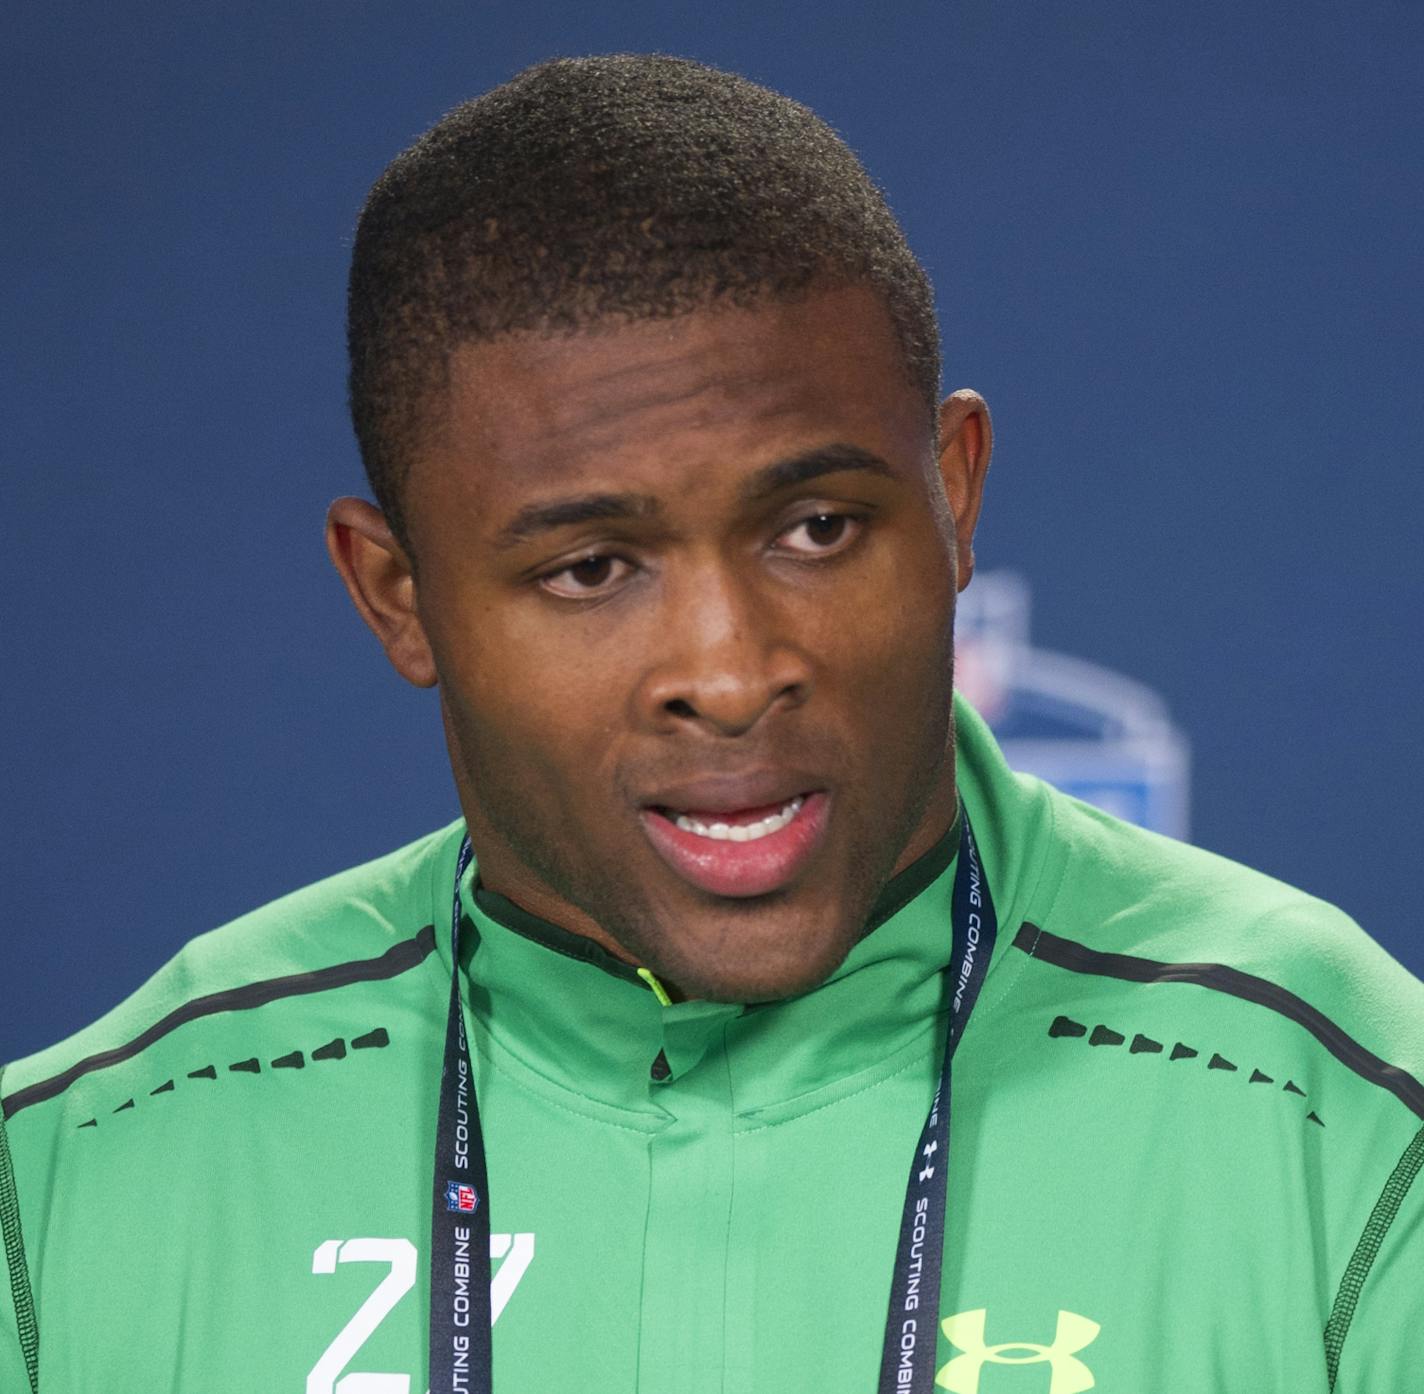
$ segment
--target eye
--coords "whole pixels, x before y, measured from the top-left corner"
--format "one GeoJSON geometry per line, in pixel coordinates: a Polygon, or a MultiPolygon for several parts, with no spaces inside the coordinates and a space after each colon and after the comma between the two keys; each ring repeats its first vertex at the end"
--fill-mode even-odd
{"type": "Polygon", "coordinates": [[[584,557],[566,566],[539,578],[539,584],[552,593],[561,597],[576,599],[598,596],[614,588],[619,580],[632,570],[629,564],[612,555],[596,553],[584,557]]]}
{"type": "Polygon", "coordinates": [[[778,540],[791,551],[803,556],[835,553],[847,546],[860,530],[863,520],[855,515],[841,513],[823,512],[803,519],[781,534],[778,540]],[[800,544],[789,541],[799,536],[802,540],[800,544]]]}

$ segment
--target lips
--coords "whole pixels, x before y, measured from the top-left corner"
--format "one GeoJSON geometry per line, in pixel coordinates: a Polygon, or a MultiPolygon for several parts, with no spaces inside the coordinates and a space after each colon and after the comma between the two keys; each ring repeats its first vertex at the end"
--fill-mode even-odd
{"type": "Polygon", "coordinates": [[[823,839],[828,821],[830,797],[825,789],[792,788],[785,776],[773,779],[709,779],[661,792],[657,802],[641,809],[641,822],[652,846],[675,873],[699,889],[726,897],[751,897],[779,889],[796,879],[823,839]]]}

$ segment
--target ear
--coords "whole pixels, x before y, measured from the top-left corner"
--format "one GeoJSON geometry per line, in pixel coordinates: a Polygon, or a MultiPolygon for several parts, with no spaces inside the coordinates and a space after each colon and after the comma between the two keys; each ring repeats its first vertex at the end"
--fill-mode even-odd
{"type": "Polygon", "coordinates": [[[987,404],[979,394],[969,389],[959,389],[946,398],[940,407],[940,450],[938,464],[953,518],[956,537],[957,581],[960,592],[969,584],[974,569],[973,538],[981,507],[983,487],[992,449],[992,429],[987,404]]]}
{"type": "Polygon", "coordinates": [[[432,652],[418,613],[416,587],[412,564],[378,508],[354,496],[334,500],[328,511],[325,533],[327,550],[361,618],[374,633],[397,672],[409,682],[420,687],[433,687],[438,680],[432,652]]]}

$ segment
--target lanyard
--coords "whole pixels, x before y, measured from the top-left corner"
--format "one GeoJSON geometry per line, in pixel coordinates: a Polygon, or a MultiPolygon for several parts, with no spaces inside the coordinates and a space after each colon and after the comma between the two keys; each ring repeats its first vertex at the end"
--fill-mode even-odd
{"type": "Polygon", "coordinates": [[[454,883],[451,938],[452,974],[435,1149],[430,1283],[429,1394],[491,1394],[490,1224],[485,1156],[459,990],[459,935],[462,912],[460,885],[474,855],[467,836],[460,847],[454,883]]]}
{"type": "Polygon", "coordinates": [[[877,1394],[931,1394],[933,1387],[947,1193],[952,1056],[978,995],[996,940],[997,920],[967,813],[962,811],[961,839],[953,896],[953,942],[949,976],[951,1008],[939,1080],[910,1170],[893,1273],[877,1394]]]}
{"type": "MultiPolygon", "coordinates": [[[[487,1170],[459,988],[460,885],[473,857],[468,837],[460,848],[454,883],[451,932],[452,976],[434,1158],[428,1394],[492,1394],[490,1231],[487,1170]]],[[[939,1082],[911,1165],[893,1273],[877,1394],[932,1394],[945,1218],[952,1056],[975,1002],[994,947],[998,923],[967,814],[962,812],[960,845],[953,895],[952,955],[949,970],[951,1007],[939,1082]]]]}

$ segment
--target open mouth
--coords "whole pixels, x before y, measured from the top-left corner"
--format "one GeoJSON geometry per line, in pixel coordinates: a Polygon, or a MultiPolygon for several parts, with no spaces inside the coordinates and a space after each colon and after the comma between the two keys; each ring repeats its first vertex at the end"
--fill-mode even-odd
{"type": "Polygon", "coordinates": [[[802,792],[779,804],[734,810],[674,809],[660,806],[645,808],[640,815],[649,840],[667,864],[685,880],[712,894],[742,897],[765,894],[783,887],[795,879],[823,839],[828,821],[829,795],[824,790],[802,792]]]}
{"type": "Polygon", "coordinates": [[[674,810],[661,809],[655,810],[673,821],[680,830],[715,840],[754,841],[779,831],[792,821],[804,805],[805,795],[798,795],[779,807],[749,810],[728,814],[702,814],[678,813],[674,810]]]}

